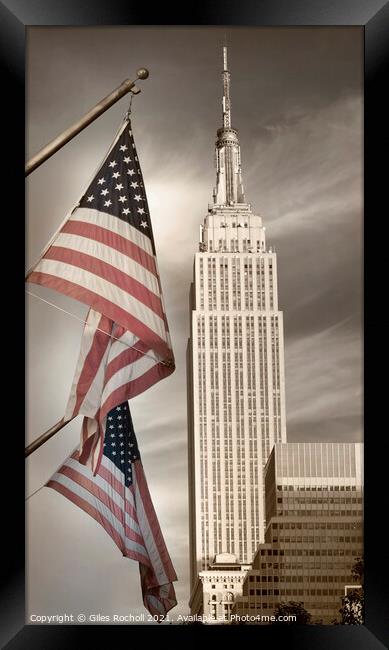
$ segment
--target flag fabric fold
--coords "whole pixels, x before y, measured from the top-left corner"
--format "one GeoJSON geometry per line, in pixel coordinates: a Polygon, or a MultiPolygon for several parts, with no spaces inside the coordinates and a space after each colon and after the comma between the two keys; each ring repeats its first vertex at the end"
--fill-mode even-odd
{"type": "Polygon", "coordinates": [[[174,369],[174,359],[158,270],[154,240],[146,195],[130,122],[126,119],[107,155],[83,196],[27,278],[31,282],[53,289],[87,304],[90,308],[85,325],[77,367],[64,419],[69,420],[79,414],[84,415],[81,434],[79,461],[97,472],[102,459],[107,413],[116,406],[146,390],[161,379],[171,374],[174,369]]]}
{"type": "Polygon", "coordinates": [[[77,450],[70,456],[51,478],[46,485],[60,493],[95,519],[109,534],[124,556],[139,562],[140,576],[144,605],[151,614],[162,620],[170,609],[177,604],[173,583],[177,577],[167,550],[149,492],[130,413],[128,403],[125,402],[108,412],[102,459],[96,474],[79,462],[79,454],[77,450]]]}
{"type": "Polygon", "coordinates": [[[175,366],[168,359],[163,359],[132,333],[95,310],[90,308],[83,332],[79,357],[64,418],[69,420],[80,414],[84,415],[81,433],[80,454],[79,461],[87,465],[94,471],[98,470],[103,451],[102,445],[108,412],[117,405],[138,395],[166,376],[170,375],[175,366]]]}

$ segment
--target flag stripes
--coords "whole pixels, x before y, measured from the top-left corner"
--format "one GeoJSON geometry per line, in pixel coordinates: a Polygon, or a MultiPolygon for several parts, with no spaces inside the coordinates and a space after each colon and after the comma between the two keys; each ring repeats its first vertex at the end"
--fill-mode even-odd
{"type": "Polygon", "coordinates": [[[116,283],[115,279],[107,273],[104,278],[97,275],[97,262],[93,262],[93,259],[88,260],[90,267],[94,269],[94,273],[81,267],[49,259],[45,259],[39,264],[41,271],[33,272],[30,277],[32,282],[39,283],[91,305],[95,309],[148,341],[168,357],[169,350],[166,344],[166,333],[165,322],[162,316],[157,315],[151,308],[132,295],[124,288],[116,283]],[[106,294],[110,294],[110,299],[105,298],[106,294]],[[57,279],[60,272],[61,280],[57,279]]]}
{"type": "Polygon", "coordinates": [[[175,592],[172,584],[177,578],[166,547],[148,488],[134,433],[127,403],[110,411],[105,434],[104,451],[97,473],[93,475],[90,469],[80,462],[80,455],[78,449],[71,455],[50,479],[46,485],[60,493],[93,518],[104,528],[124,556],[139,562],[142,589],[144,604],[151,613],[163,616],[176,604],[175,592]]]}
{"type": "Polygon", "coordinates": [[[84,460],[89,449],[88,464],[95,469],[100,461],[106,413],[116,405],[137,395],[174,371],[174,361],[158,270],[150,216],[141,172],[130,125],[126,122],[84,195],[54,238],[42,258],[28,276],[28,281],[43,285],[87,304],[89,309],[78,362],[65,417],[69,419],[81,414],[95,422],[83,422],[81,437],[80,457],[84,460]],[[89,442],[90,436],[101,438],[89,442]]]}

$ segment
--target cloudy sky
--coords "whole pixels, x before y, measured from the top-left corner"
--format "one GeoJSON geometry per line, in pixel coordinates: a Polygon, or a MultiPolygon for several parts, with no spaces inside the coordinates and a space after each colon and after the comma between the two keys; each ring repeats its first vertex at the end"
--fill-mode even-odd
{"type": "MultiPolygon", "coordinates": [[[[233,28],[227,30],[232,87],[232,123],[239,130],[246,197],[266,224],[268,242],[278,253],[279,304],[285,315],[287,430],[288,441],[358,441],[362,439],[362,325],[362,29],[338,28],[233,28]]],[[[176,586],[179,603],[170,616],[187,613],[189,592],[185,353],[189,328],[188,293],[200,225],[211,200],[214,177],[213,159],[216,130],[221,124],[221,50],[226,32],[223,28],[147,28],[143,27],[61,28],[28,28],[27,154],[29,158],[128,77],[132,79],[140,66],[150,68],[150,79],[139,83],[143,90],[133,101],[133,128],[150,207],[167,310],[177,365],[175,373],[132,401],[131,408],[151,494],[179,580],[176,586]]],[[[137,563],[123,559],[106,532],[91,518],[53,490],[44,488],[27,502],[28,614],[82,613],[143,614],[137,563]]],[[[86,187],[110,145],[129,103],[127,96],[27,178],[27,268],[34,261],[86,187]]],[[[63,416],[78,354],[83,323],[33,297],[28,298],[28,420],[27,434],[29,442],[63,416]]],[[[27,460],[27,494],[31,493],[47,481],[79,441],[79,417],[27,460]]],[[[87,307],[41,287],[28,284],[26,288],[83,320],[87,307]]]]}

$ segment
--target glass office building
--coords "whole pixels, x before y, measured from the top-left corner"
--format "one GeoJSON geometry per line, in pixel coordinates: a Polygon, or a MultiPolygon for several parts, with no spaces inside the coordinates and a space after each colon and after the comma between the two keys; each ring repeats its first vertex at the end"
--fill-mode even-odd
{"type": "Polygon", "coordinates": [[[363,443],[320,443],[295,443],[275,444],[265,469],[266,521],[265,543],[258,547],[253,563],[244,580],[241,596],[236,599],[232,610],[235,615],[271,615],[281,601],[300,601],[316,622],[330,623],[339,617],[339,610],[342,604],[341,599],[355,582],[351,572],[356,561],[363,553],[363,443]]]}

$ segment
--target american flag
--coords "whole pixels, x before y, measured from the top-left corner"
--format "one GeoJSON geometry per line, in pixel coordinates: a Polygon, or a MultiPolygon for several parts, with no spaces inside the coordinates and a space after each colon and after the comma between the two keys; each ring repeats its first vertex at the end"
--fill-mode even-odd
{"type": "Polygon", "coordinates": [[[174,360],[163,300],[148,205],[130,122],[126,119],[102,164],[83,196],[28,277],[28,281],[48,287],[86,303],[90,307],[83,334],[79,359],[64,419],[69,420],[79,414],[84,415],[81,437],[80,461],[96,472],[102,459],[104,434],[108,412],[116,406],[144,391],[174,371],[174,360]]]}
{"type": "Polygon", "coordinates": [[[58,491],[91,516],[107,531],[124,556],[139,562],[140,574],[144,605],[153,616],[163,618],[169,610],[177,604],[173,583],[177,578],[168,553],[153,506],[146,482],[128,403],[124,402],[109,412],[104,440],[102,461],[95,477],[89,468],[79,463],[79,454],[76,450],[51,478],[46,485],[58,491]]]}

